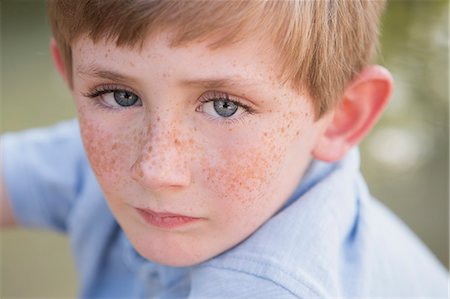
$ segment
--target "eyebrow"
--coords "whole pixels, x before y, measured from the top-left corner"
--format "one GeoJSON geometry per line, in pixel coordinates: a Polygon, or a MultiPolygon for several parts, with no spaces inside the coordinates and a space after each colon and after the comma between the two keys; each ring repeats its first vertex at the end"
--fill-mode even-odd
{"type": "Polygon", "coordinates": [[[244,83],[247,79],[240,77],[227,78],[207,79],[201,79],[185,80],[181,81],[181,84],[191,86],[207,89],[234,88],[238,87],[242,88],[257,84],[256,82],[252,82],[244,83]]]}
{"type": "Polygon", "coordinates": [[[134,78],[111,70],[105,69],[100,68],[94,65],[92,65],[87,67],[78,69],[76,73],[76,75],[78,75],[94,77],[106,79],[113,81],[125,83],[126,82],[130,82],[135,83],[138,81],[137,78],[134,78]]]}
{"type": "MultiPolygon", "coordinates": [[[[241,76],[233,76],[233,77],[206,79],[199,78],[197,79],[189,79],[181,81],[181,85],[186,86],[191,86],[206,89],[235,88],[246,88],[252,86],[258,85],[258,83],[252,81],[248,82],[248,79],[241,76]]],[[[135,83],[139,81],[137,78],[131,77],[112,70],[104,69],[94,65],[92,65],[77,70],[76,75],[88,76],[106,79],[113,81],[125,83],[135,83]]]]}

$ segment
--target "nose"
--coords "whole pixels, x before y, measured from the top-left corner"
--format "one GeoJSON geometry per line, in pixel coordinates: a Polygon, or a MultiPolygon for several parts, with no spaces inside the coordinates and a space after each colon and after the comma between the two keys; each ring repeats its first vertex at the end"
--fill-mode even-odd
{"type": "Polygon", "coordinates": [[[191,175],[188,162],[189,160],[189,151],[179,132],[173,131],[165,131],[155,134],[155,129],[153,134],[147,134],[148,141],[144,145],[141,153],[131,168],[131,177],[140,184],[146,188],[151,190],[155,190],[171,188],[180,188],[188,186],[191,182],[191,175]]]}

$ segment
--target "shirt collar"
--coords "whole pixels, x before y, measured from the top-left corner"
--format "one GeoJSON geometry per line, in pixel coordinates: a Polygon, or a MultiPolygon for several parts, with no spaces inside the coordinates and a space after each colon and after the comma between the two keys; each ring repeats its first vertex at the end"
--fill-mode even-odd
{"type": "Polygon", "coordinates": [[[345,166],[357,171],[359,169],[360,161],[359,148],[354,148],[340,161],[332,163],[329,163],[318,160],[312,160],[309,166],[302,177],[297,187],[287,201],[280,210],[280,211],[286,208],[305,194],[309,190],[314,187],[317,183],[321,181],[339,167],[345,166]]]}

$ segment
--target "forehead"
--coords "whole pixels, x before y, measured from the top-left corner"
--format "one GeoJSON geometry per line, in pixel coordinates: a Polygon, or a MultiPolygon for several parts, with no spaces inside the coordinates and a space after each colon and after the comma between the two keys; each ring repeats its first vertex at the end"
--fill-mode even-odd
{"type": "Polygon", "coordinates": [[[215,39],[199,42],[191,42],[173,47],[171,32],[165,32],[160,34],[148,37],[140,47],[117,46],[116,43],[105,40],[94,42],[87,36],[83,36],[75,41],[72,48],[74,70],[75,75],[96,72],[107,69],[122,73],[132,72],[138,75],[146,75],[157,73],[162,76],[178,76],[188,81],[193,77],[214,78],[228,77],[233,78],[236,84],[247,82],[252,83],[262,82],[276,84],[280,84],[278,79],[279,69],[273,45],[255,36],[232,44],[219,47],[210,47],[215,39]]]}

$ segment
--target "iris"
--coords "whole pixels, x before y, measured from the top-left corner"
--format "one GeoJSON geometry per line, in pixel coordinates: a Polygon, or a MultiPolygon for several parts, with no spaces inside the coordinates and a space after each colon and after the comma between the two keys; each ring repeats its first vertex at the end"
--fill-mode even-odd
{"type": "Polygon", "coordinates": [[[229,117],[236,113],[238,106],[234,102],[226,100],[217,100],[215,101],[214,102],[214,109],[218,115],[220,115],[222,117],[229,117]]]}

